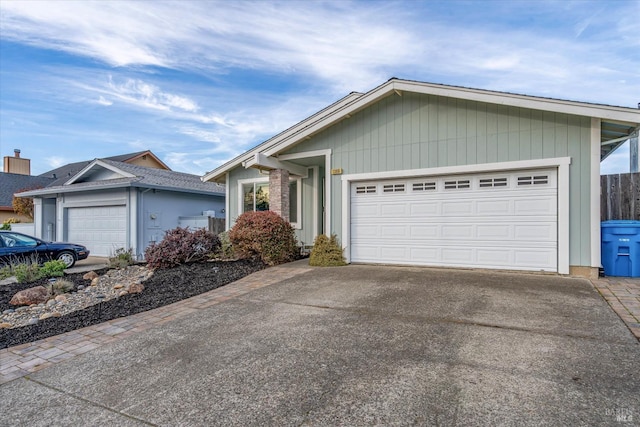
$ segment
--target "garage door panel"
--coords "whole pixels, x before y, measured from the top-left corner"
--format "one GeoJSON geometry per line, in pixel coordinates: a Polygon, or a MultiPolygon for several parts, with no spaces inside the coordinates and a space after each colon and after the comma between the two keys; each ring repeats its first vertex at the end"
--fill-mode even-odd
{"type": "Polygon", "coordinates": [[[411,236],[415,239],[434,239],[439,237],[439,227],[435,225],[412,225],[410,228],[411,236]]]}
{"type": "Polygon", "coordinates": [[[473,203],[470,201],[447,201],[442,203],[442,213],[445,215],[469,215],[473,213],[473,203]]]}
{"type": "Polygon", "coordinates": [[[516,215],[521,213],[528,214],[548,214],[557,212],[556,196],[552,197],[542,198],[529,198],[525,200],[515,200],[514,205],[514,212],[516,215]]]}
{"type": "Polygon", "coordinates": [[[472,239],[474,236],[474,227],[469,225],[456,224],[454,225],[443,225],[441,228],[441,237],[445,239],[472,239]]]}
{"type": "Polygon", "coordinates": [[[439,208],[440,204],[436,202],[426,203],[420,202],[410,204],[410,214],[413,216],[436,215],[440,214],[439,213],[439,208]]]}
{"type": "Polygon", "coordinates": [[[512,225],[504,224],[491,224],[483,224],[477,225],[476,230],[476,236],[478,239],[489,240],[505,240],[513,238],[514,227],[512,225]]]}
{"type": "Polygon", "coordinates": [[[389,217],[406,216],[409,212],[407,204],[403,203],[393,203],[385,202],[380,205],[380,217],[382,218],[389,217]]]}
{"type": "Polygon", "coordinates": [[[556,224],[519,224],[514,227],[515,233],[515,239],[522,241],[544,241],[555,240],[557,237],[557,228],[556,224]]]}
{"type": "Polygon", "coordinates": [[[384,238],[395,238],[393,237],[401,238],[405,238],[409,237],[408,229],[409,229],[408,225],[403,224],[401,225],[382,225],[380,228],[380,236],[384,238]]]}
{"type": "Polygon", "coordinates": [[[502,215],[511,214],[513,210],[513,205],[512,201],[508,200],[497,200],[492,198],[488,200],[481,200],[476,202],[476,209],[475,211],[476,215],[488,216],[492,217],[496,215],[502,215]]]}
{"type": "Polygon", "coordinates": [[[502,173],[497,178],[488,174],[460,177],[440,177],[402,181],[377,182],[366,183],[371,193],[357,195],[352,190],[351,207],[351,260],[355,262],[386,262],[390,263],[553,271],[557,271],[557,194],[555,170],[502,173]],[[457,188],[462,183],[470,188],[457,188]],[[390,189],[388,193],[383,192],[384,187],[390,189]],[[370,214],[379,210],[380,215],[370,214]]]}

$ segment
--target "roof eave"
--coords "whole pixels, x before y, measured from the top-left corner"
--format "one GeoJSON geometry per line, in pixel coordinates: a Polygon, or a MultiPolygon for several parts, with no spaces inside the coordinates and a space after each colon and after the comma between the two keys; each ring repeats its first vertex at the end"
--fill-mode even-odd
{"type": "Polygon", "coordinates": [[[501,92],[396,79],[392,79],[349,102],[328,111],[323,114],[318,113],[310,118],[290,128],[290,132],[285,132],[259,145],[201,177],[203,181],[221,181],[228,171],[252,159],[257,152],[270,156],[278,153],[325,129],[359,111],[392,94],[400,95],[404,92],[418,93],[516,107],[612,120],[636,125],[640,124],[640,110],[629,108],[562,100],[501,92]]]}

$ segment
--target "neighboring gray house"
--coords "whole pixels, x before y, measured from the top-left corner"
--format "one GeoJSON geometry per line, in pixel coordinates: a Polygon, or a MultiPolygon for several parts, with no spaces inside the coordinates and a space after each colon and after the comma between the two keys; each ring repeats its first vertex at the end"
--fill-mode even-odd
{"type": "Polygon", "coordinates": [[[224,213],[224,187],[218,184],[202,182],[199,176],[105,159],[95,159],[61,184],[23,193],[19,195],[34,198],[34,212],[35,236],[48,240],[66,241],[86,245],[94,256],[109,256],[119,248],[130,249],[141,260],[145,249],[149,244],[162,240],[165,231],[180,226],[179,217],[202,216],[204,211],[210,216],[222,217],[224,213]]]}
{"type": "Polygon", "coordinates": [[[202,180],[226,183],[227,227],[245,210],[270,209],[291,220],[299,239],[309,246],[318,233],[336,233],[341,241],[348,261],[355,262],[544,271],[590,276],[596,274],[600,263],[600,160],[632,135],[637,135],[640,113],[637,109],[529,96],[393,79],[366,93],[353,93],[205,175],[202,180]]]}

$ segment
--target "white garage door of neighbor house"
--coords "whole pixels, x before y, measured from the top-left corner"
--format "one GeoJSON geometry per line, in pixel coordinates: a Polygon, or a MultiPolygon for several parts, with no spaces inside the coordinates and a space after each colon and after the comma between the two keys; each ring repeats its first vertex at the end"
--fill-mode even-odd
{"type": "Polygon", "coordinates": [[[67,238],[69,242],[85,245],[90,251],[90,255],[101,256],[109,256],[113,254],[116,249],[126,247],[126,211],[125,206],[100,206],[98,207],[81,207],[68,209],[67,238]]]}
{"type": "Polygon", "coordinates": [[[545,271],[557,271],[558,246],[557,241],[557,169],[418,178],[352,183],[351,188],[351,207],[350,254],[353,262],[545,271]]]}

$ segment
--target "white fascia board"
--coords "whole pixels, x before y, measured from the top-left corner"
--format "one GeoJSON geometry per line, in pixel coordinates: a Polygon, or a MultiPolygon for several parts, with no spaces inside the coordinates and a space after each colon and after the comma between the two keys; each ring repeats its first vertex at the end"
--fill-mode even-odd
{"type": "Polygon", "coordinates": [[[122,188],[127,188],[132,186],[132,183],[128,182],[122,183],[115,184],[107,184],[98,186],[88,187],[67,187],[59,186],[37,190],[29,191],[23,193],[19,193],[19,197],[33,197],[58,194],[69,193],[92,191],[109,189],[122,188]]]}
{"type": "Polygon", "coordinates": [[[394,84],[394,90],[412,92],[475,101],[517,107],[576,115],[634,123],[640,123],[640,110],[631,108],[585,103],[574,101],[562,100],[499,92],[495,92],[476,89],[431,84],[427,83],[396,80],[394,84]]]}
{"type": "Polygon", "coordinates": [[[201,177],[201,181],[210,181],[222,177],[227,172],[245,162],[251,161],[255,153],[262,152],[266,153],[265,150],[281,141],[297,134],[307,126],[313,123],[321,120],[325,117],[351,103],[356,99],[365,96],[361,93],[353,92],[340,100],[318,112],[281,133],[260,144],[247,152],[240,155],[219,167],[201,177]]]}
{"type": "Polygon", "coordinates": [[[74,183],[92,169],[96,166],[100,166],[113,172],[121,175],[125,178],[134,178],[135,175],[124,171],[99,159],[96,159],[88,165],[66,182],[62,185],[69,185],[74,183]]]}

